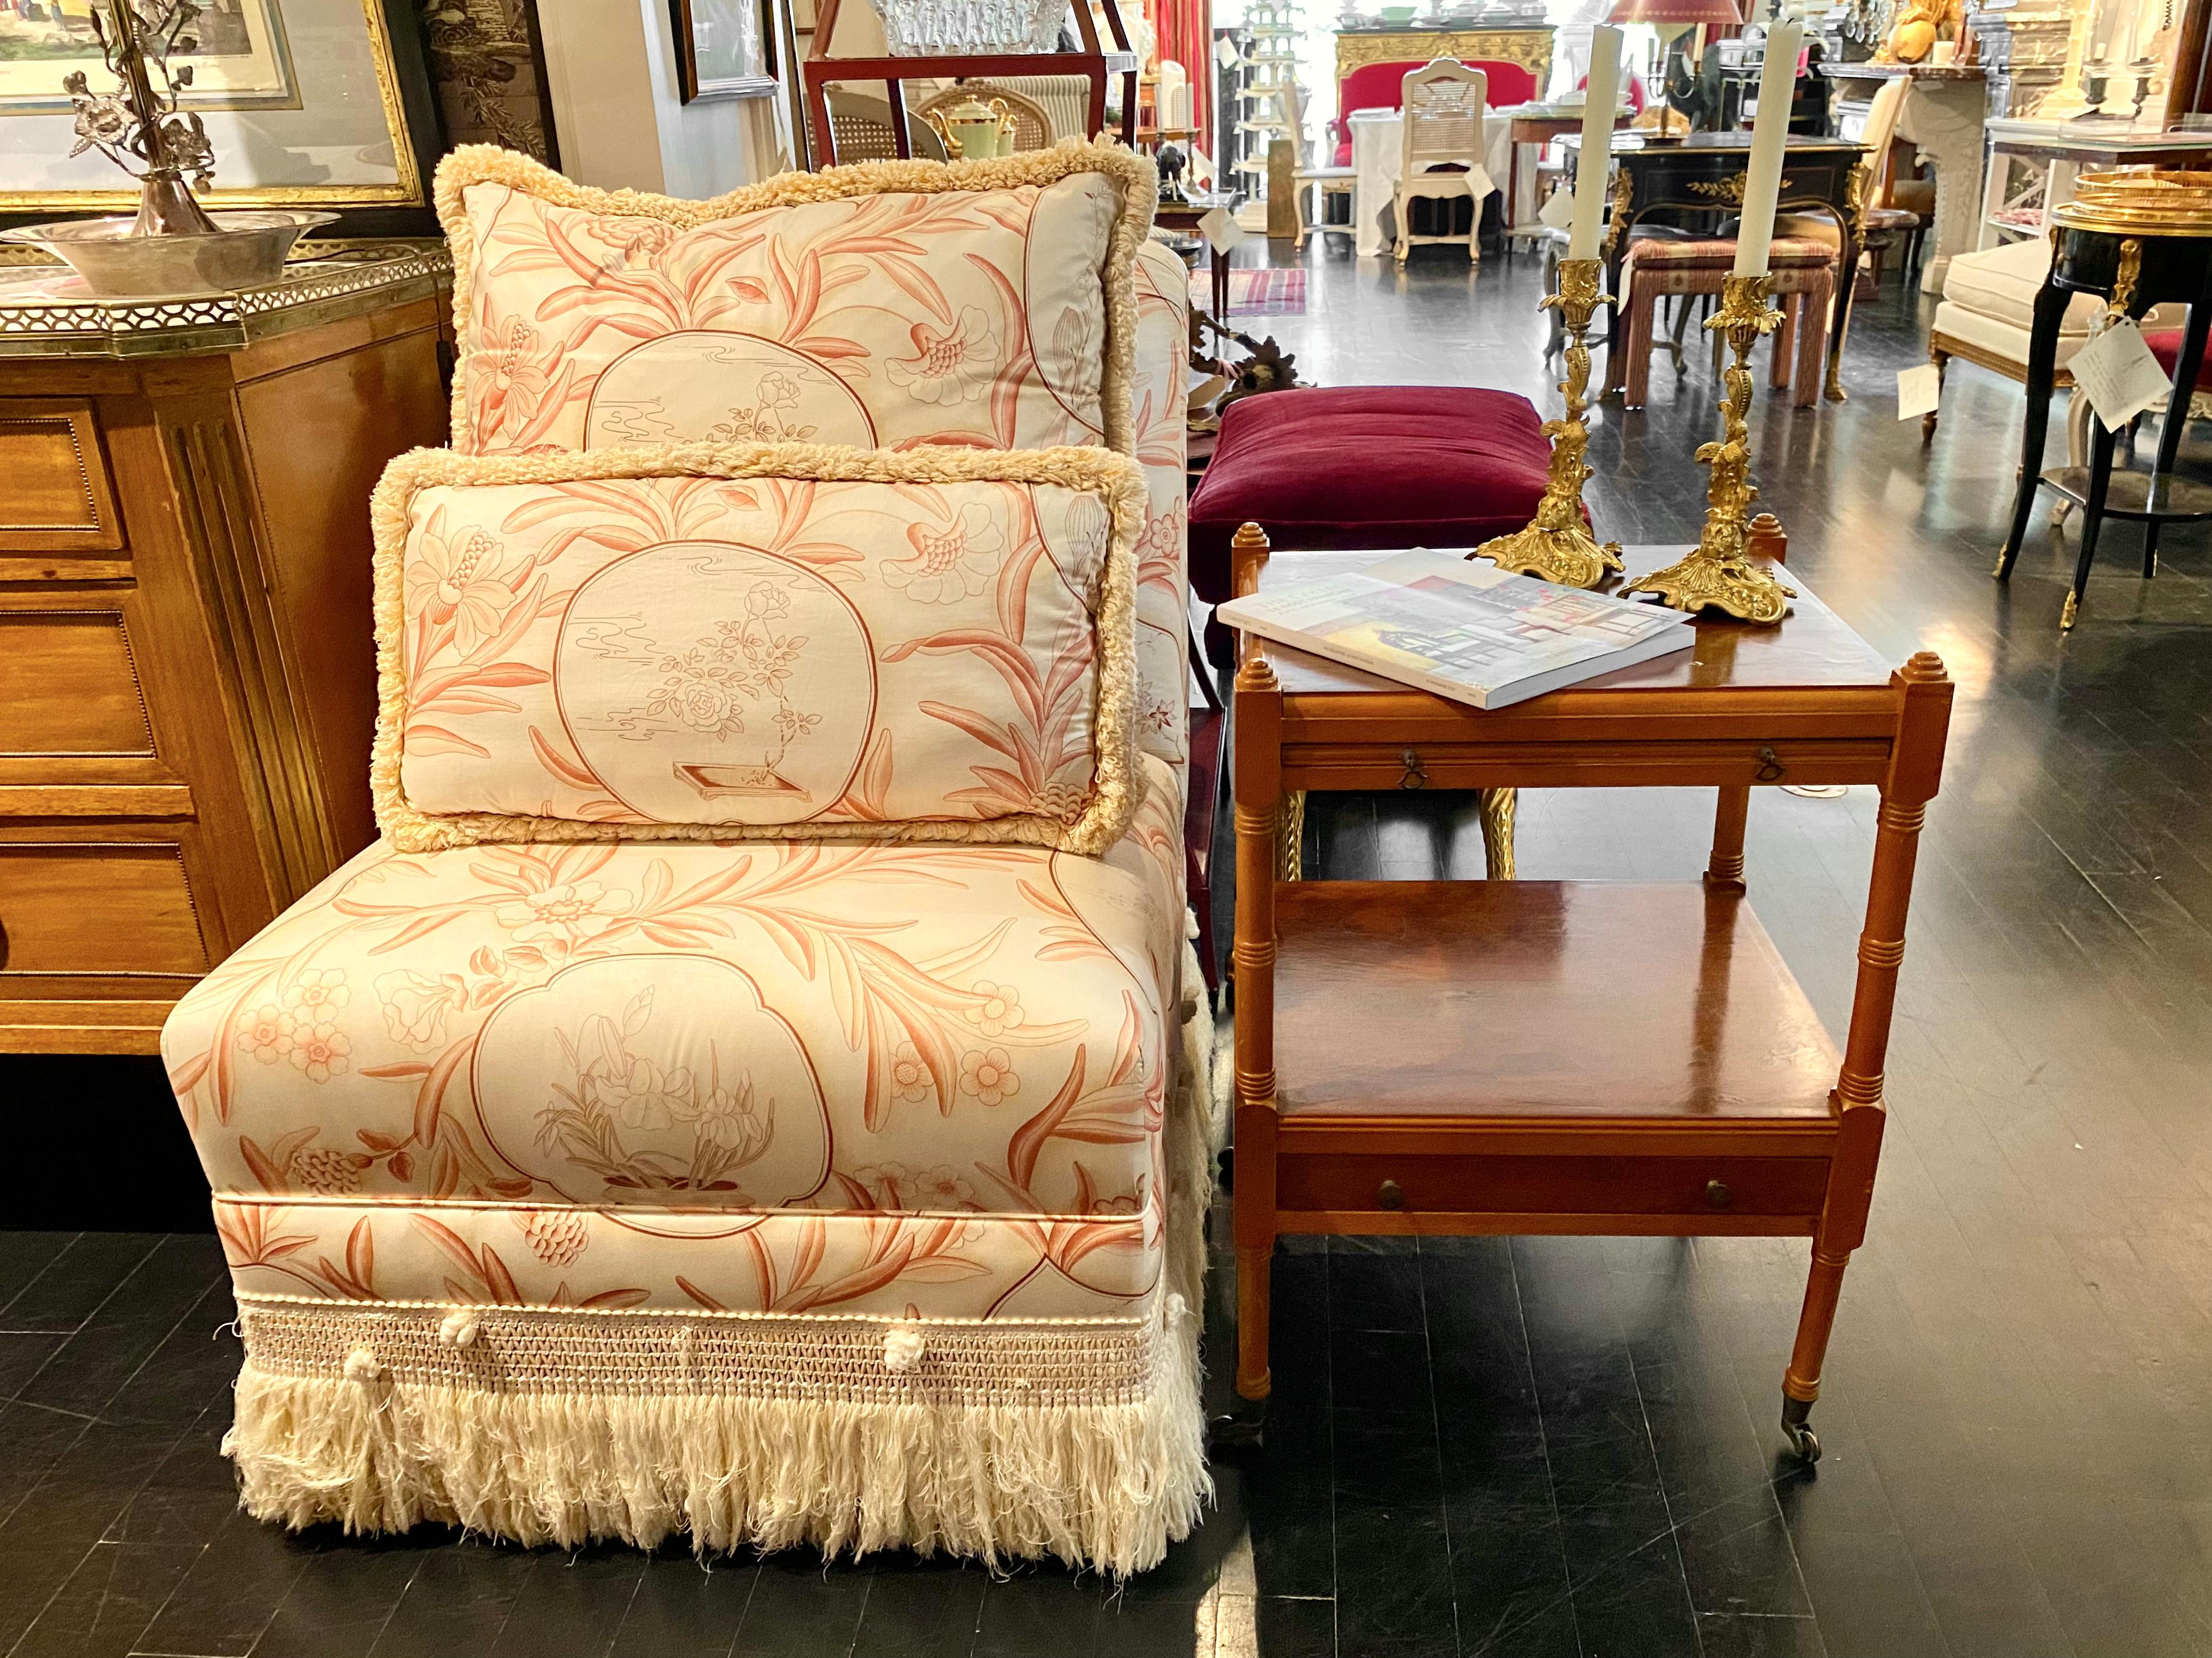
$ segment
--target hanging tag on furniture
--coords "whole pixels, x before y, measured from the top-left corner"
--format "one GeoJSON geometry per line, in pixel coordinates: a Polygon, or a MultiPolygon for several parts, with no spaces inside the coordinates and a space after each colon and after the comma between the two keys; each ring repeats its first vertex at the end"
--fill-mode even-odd
{"type": "Polygon", "coordinates": [[[1942,388],[1941,371],[1932,362],[1897,371],[1898,406],[1897,418],[1902,421],[1920,417],[1938,411],[1942,388]]]}
{"type": "Polygon", "coordinates": [[[1571,188],[1562,185],[1552,192],[1539,209],[1537,217],[1541,223],[1553,229],[1564,230],[1570,228],[1574,212],[1574,198],[1571,188]]]}
{"type": "Polygon", "coordinates": [[[2106,429],[2116,429],[2148,409],[2164,404],[2171,395],[2172,383],[2144,341],[2138,325],[2124,318],[2108,325],[2078,351],[2069,363],[2077,388],[2088,398],[2092,410],[2106,429]]]}
{"type": "Polygon", "coordinates": [[[1246,234],[1225,209],[1215,208],[1203,216],[1195,227],[1212,247],[1225,254],[1246,239],[1246,234]]]}

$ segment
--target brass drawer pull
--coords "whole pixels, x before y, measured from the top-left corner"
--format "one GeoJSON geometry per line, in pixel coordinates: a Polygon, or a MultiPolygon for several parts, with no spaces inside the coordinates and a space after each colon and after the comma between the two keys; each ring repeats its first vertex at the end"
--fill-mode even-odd
{"type": "Polygon", "coordinates": [[[1401,762],[1405,769],[1397,786],[1402,790],[1418,790],[1425,787],[1428,782],[1419,755],[1413,749],[1407,749],[1401,754],[1401,762]]]}
{"type": "Polygon", "coordinates": [[[1396,1181],[1386,1179],[1379,1185],[1376,1198],[1379,1206],[1385,1210],[1397,1211],[1404,1207],[1403,1192],[1396,1181]]]}
{"type": "Polygon", "coordinates": [[[1716,1209],[1727,1209],[1732,1202],[1732,1191],[1724,1182],[1716,1179],[1708,1181],[1705,1189],[1705,1196],[1710,1206],[1716,1209]]]}
{"type": "Polygon", "coordinates": [[[1772,782],[1778,780],[1785,774],[1786,768],[1771,746],[1763,746],[1757,750],[1759,767],[1754,774],[1754,780],[1760,782],[1772,782]]]}

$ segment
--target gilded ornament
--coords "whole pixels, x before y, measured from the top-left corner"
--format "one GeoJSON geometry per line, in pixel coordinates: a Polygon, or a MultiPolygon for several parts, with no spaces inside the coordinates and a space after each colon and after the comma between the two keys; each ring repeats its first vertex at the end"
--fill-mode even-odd
{"type": "Polygon", "coordinates": [[[1586,335],[1597,307],[1614,301],[1602,292],[1603,261],[1566,259],[1558,264],[1558,292],[1542,300],[1540,308],[1560,311],[1568,340],[1565,353],[1566,377],[1559,386],[1566,401],[1562,418],[1545,422],[1542,431],[1553,442],[1547,488],[1532,522],[1522,531],[1488,541],[1469,556],[1490,559],[1502,569],[1577,588],[1595,588],[1607,574],[1622,568],[1619,544],[1598,544],[1586,524],[1582,497],[1583,484],[1594,473],[1584,459],[1589,433],[1584,416],[1591,359],[1586,335]]]}
{"type": "Polygon", "coordinates": [[[1726,339],[1734,360],[1725,374],[1724,437],[1699,446],[1695,459],[1711,468],[1707,509],[1700,543],[1686,558],[1625,586],[1622,593],[1650,592],[1671,607],[1692,611],[1711,608],[1760,624],[1778,623],[1786,614],[1795,592],[1749,558],[1749,513],[1759,492],[1750,482],[1747,418],[1754,379],[1745,360],[1759,337],[1779,326],[1782,313],[1766,304],[1766,277],[1726,277],[1718,313],[1705,325],[1726,339]]]}

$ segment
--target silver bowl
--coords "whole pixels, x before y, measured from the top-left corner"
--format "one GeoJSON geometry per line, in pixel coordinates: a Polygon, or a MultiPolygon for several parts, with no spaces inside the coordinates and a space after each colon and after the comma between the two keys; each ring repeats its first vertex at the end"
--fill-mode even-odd
{"type": "Polygon", "coordinates": [[[210,216],[218,228],[215,234],[131,235],[135,219],[127,216],[41,224],[0,232],[0,240],[34,246],[66,262],[94,292],[109,296],[181,295],[255,288],[277,280],[294,242],[303,232],[337,219],[334,212],[258,210],[217,212],[210,216]]]}

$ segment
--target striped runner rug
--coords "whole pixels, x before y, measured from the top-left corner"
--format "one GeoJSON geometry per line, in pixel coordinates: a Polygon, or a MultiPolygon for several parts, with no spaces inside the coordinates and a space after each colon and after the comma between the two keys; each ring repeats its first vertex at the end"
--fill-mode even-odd
{"type": "MultiPolygon", "coordinates": [[[[1301,268],[1234,269],[1229,275],[1230,315],[1276,315],[1303,314],[1306,308],[1308,272],[1301,268]]],[[[1203,259],[1192,277],[1192,303],[1201,307],[1211,307],[1210,272],[1203,259]]]]}

